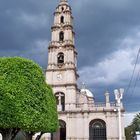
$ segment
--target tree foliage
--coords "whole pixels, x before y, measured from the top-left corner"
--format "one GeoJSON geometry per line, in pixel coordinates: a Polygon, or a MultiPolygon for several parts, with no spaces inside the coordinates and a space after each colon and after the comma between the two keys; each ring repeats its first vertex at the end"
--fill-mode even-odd
{"type": "Polygon", "coordinates": [[[136,115],[132,122],[133,129],[136,131],[140,131],[140,113],[136,115]]]}
{"type": "Polygon", "coordinates": [[[51,87],[45,83],[45,78],[43,73],[39,65],[30,60],[23,58],[16,57],[10,58],[0,58],[0,128],[5,128],[3,129],[12,128],[19,128],[26,131],[30,131],[37,132],[41,131],[46,132],[52,132],[56,130],[58,125],[58,119],[55,100],[54,96],[53,96],[51,87]]]}
{"type": "Polygon", "coordinates": [[[126,139],[129,140],[133,139],[134,136],[136,131],[140,131],[140,113],[138,113],[134,118],[132,122],[129,126],[125,128],[125,131],[126,139]]]}

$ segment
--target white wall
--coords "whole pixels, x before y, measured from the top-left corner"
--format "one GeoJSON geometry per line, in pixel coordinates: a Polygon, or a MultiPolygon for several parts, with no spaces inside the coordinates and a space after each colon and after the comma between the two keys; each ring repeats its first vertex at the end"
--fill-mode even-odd
{"type": "Polygon", "coordinates": [[[0,133],[0,140],[2,140],[2,135],[0,133]]]}
{"type": "Polygon", "coordinates": [[[137,140],[140,140],[140,135],[137,135],[137,140]]]}

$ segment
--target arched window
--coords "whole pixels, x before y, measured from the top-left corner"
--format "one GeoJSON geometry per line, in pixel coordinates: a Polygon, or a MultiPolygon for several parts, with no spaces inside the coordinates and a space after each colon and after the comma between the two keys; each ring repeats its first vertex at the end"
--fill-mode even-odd
{"type": "Polygon", "coordinates": [[[59,54],[58,52],[57,59],[57,63],[59,64],[63,64],[64,62],[64,55],[61,51],[59,54]]]}
{"type": "Polygon", "coordinates": [[[89,138],[90,136],[89,140],[106,140],[107,139],[106,136],[106,124],[103,120],[97,119],[92,121],[91,121],[89,125],[89,138]]]}
{"type": "Polygon", "coordinates": [[[60,21],[62,23],[64,23],[64,16],[61,16],[60,21]]]}
{"type": "Polygon", "coordinates": [[[59,111],[65,111],[65,97],[64,93],[60,92],[59,92],[55,94],[57,105],[58,112],[59,111]]]}
{"type": "Polygon", "coordinates": [[[64,41],[64,32],[61,31],[59,34],[59,41],[64,41]]]}

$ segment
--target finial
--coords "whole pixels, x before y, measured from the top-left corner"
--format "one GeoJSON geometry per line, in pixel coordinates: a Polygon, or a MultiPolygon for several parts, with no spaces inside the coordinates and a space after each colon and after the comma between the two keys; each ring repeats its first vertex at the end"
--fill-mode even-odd
{"type": "Polygon", "coordinates": [[[105,95],[109,95],[109,91],[107,90],[106,89],[105,95]]]}
{"type": "Polygon", "coordinates": [[[106,99],[106,103],[109,103],[110,101],[110,99],[108,98],[110,98],[108,90],[106,90],[105,95],[106,99]]]}
{"type": "Polygon", "coordinates": [[[60,2],[67,2],[67,0],[60,0],[60,2]]]}
{"type": "Polygon", "coordinates": [[[110,91],[106,90],[106,94],[107,93],[110,91]]]}
{"type": "Polygon", "coordinates": [[[84,82],[82,82],[82,89],[85,89],[86,86],[84,82]]]}

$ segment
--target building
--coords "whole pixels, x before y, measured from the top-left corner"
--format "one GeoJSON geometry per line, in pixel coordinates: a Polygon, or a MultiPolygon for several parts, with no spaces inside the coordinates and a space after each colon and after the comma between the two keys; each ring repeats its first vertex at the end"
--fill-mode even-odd
{"type": "Polygon", "coordinates": [[[140,132],[137,131],[135,135],[134,140],[140,140],[140,132]]]}
{"type": "MultiPolygon", "coordinates": [[[[105,93],[105,97],[106,101],[105,103],[98,103],[91,92],[83,86],[80,90],[77,85],[77,80],[79,76],[77,72],[77,53],[74,41],[75,35],[73,27],[73,20],[71,7],[69,5],[67,0],[60,0],[60,1],[54,13],[54,22],[51,28],[51,32],[52,36],[51,41],[48,48],[48,64],[46,74],[46,80],[53,88],[54,94],[56,98],[57,102],[57,107],[59,116],[60,128],[56,133],[49,135],[43,135],[46,140],[50,139],[53,140],[119,140],[119,132],[117,104],[116,102],[112,103],[110,101],[108,92],[105,93]]],[[[121,126],[122,130],[121,135],[121,139],[124,140],[125,138],[124,134],[123,115],[121,117],[121,126]]],[[[124,112],[123,106],[121,103],[121,112],[124,112]]]]}

